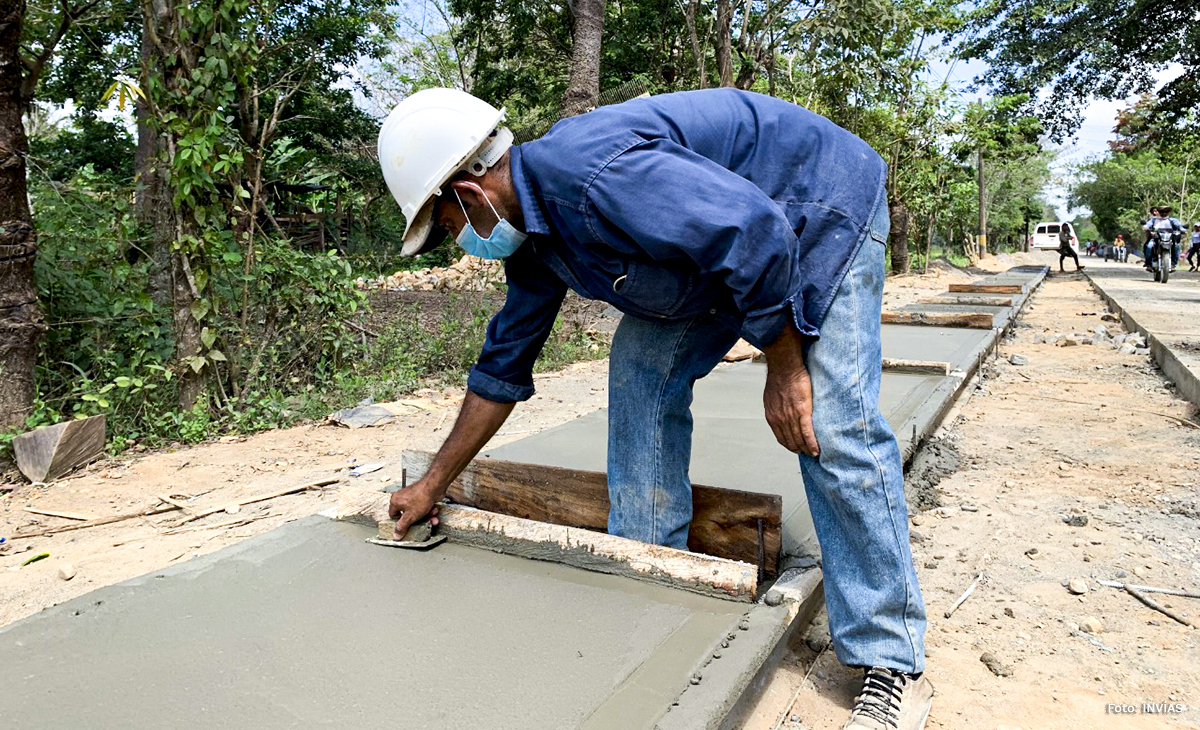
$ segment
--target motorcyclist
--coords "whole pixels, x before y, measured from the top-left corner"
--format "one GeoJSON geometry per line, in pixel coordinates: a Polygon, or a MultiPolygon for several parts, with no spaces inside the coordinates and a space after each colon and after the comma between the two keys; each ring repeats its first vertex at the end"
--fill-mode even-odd
{"type": "Polygon", "coordinates": [[[1152,269],[1151,262],[1151,249],[1153,242],[1153,234],[1151,230],[1152,223],[1159,217],[1159,210],[1158,206],[1150,207],[1150,217],[1142,227],[1146,234],[1146,239],[1144,243],[1144,255],[1143,259],[1144,267],[1148,270],[1152,269]]]}
{"type": "Polygon", "coordinates": [[[1114,258],[1119,262],[1125,262],[1127,257],[1127,250],[1125,246],[1125,241],[1122,234],[1118,234],[1113,243],[1114,258]]]}
{"type": "MultiPolygon", "coordinates": [[[[1175,270],[1179,261],[1181,236],[1186,230],[1182,223],[1177,219],[1171,216],[1172,208],[1168,206],[1158,206],[1155,210],[1157,210],[1157,216],[1146,223],[1143,228],[1147,233],[1149,238],[1153,241],[1157,233],[1165,230],[1170,232],[1171,244],[1171,271],[1175,270]]],[[[1148,264],[1151,253],[1148,246],[1147,253],[1147,260],[1148,264]]]]}

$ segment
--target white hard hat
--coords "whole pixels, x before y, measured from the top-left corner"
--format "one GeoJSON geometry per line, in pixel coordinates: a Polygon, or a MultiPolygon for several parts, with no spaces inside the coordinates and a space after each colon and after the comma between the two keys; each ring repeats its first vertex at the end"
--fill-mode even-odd
{"type": "Polygon", "coordinates": [[[441,242],[445,231],[430,236],[435,227],[432,215],[434,199],[444,184],[460,171],[466,169],[476,175],[481,175],[498,160],[512,144],[512,132],[498,126],[505,119],[505,112],[463,91],[449,88],[432,88],[412,94],[397,105],[382,125],[378,140],[378,155],[384,179],[406,218],[401,255],[406,256],[417,254],[441,242]]]}

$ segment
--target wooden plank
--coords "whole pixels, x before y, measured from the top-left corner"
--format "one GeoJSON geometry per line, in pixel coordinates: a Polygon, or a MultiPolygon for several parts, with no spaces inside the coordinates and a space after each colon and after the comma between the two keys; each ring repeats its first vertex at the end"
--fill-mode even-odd
{"type": "MultiPolygon", "coordinates": [[[[437,532],[451,541],[522,557],[562,563],[586,570],[616,574],[700,593],[751,602],[757,592],[757,568],[750,564],[641,542],[584,529],[552,524],[455,505],[439,505],[437,532]]],[[[372,525],[388,520],[389,494],[345,486],[338,488],[338,506],[334,515],[338,519],[363,521],[372,525]]]]}
{"type": "Polygon", "coordinates": [[[49,482],[90,461],[103,452],[105,441],[105,416],[99,415],[88,418],[64,422],[36,429],[19,435],[13,439],[14,454],[20,471],[32,482],[39,483],[49,482]]]}
{"type": "Polygon", "coordinates": [[[130,513],[125,513],[64,526],[11,535],[9,539],[32,538],[72,531],[110,524],[139,517],[152,516],[169,512],[175,511],[179,508],[172,505],[130,513]]]}
{"type": "Polygon", "coordinates": [[[1018,294],[1024,291],[1023,285],[1009,284],[992,284],[971,283],[967,284],[949,284],[949,291],[953,293],[1009,294],[1018,294]]]}
{"type": "Polygon", "coordinates": [[[24,511],[34,514],[42,515],[72,520],[85,521],[96,519],[95,516],[78,513],[43,509],[31,507],[23,507],[24,511]]]}
{"type": "Polygon", "coordinates": [[[929,361],[909,360],[894,358],[883,358],[882,365],[884,371],[947,376],[951,373],[951,366],[950,362],[929,361]]]}
{"type": "Polygon", "coordinates": [[[230,508],[243,506],[334,484],[340,481],[340,478],[335,477],[317,480],[303,485],[291,487],[267,493],[244,498],[235,502],[211,508],[185,516],[178,522],[177,526],[228,510],[232,515],[236,510],[230,511],[230,508]]]}
{"type": "MultiPolygon", "coordinates": [[[[475,459],[451,486],[447,495],[452,502],[493,512],[554,524],[600,531],[607,530],[609,503],[606,473],[488,459],[475,459]]],[[[759,556],[759,521],[762,525],[764,570],[772,575],[776,572],[782,540],[782,497],[693,484],[693,517],[689,531],[688,548],[694,552],[756,564],[759,556]]],[[[403,462],[410,482],[425,474],[434,455],[428,452],[404,451],[403,462]]]]}
{"type": "Polygon", "coordinates": [[[994,315],[990,313],[928,312],[905,312],[895,311],[882,313],[882,324],[889,324],[954,327],[981,329],[991,329],[994,325],[994,315]]]}
{"type": "Polygon", "coordinates": [[[924,297],[917,300],[918,304],[949,304],[973,306],[989,306],[1014,307],[1012,297],[998,295],[994,296],[982,295],[977,296],[965,295],[954,297],[924,297]]]}

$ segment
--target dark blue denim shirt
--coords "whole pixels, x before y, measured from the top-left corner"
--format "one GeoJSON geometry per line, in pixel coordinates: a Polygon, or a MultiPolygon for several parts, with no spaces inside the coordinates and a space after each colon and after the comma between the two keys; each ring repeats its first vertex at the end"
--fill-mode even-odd
{"type": "Polygon", "coordinates": [[[815,338],[831,300],[882,198],[887,165],[867,143],[817,114],[776,98],[732,89],[710,89],[637,99],[559,121],[544,137],[511,149],[511,171],[529,239],[506,261],[507,301],[490,323],[484,348],[469,377],[468,388],[486,399],[501,402],[523,401],[533,394],[532,366],[549,334],[568,287],[585,297],[607,301],[626,314],[668,321],[713,312],[760,349],[777,339],[789,318],[804,336],[815,338]]]}

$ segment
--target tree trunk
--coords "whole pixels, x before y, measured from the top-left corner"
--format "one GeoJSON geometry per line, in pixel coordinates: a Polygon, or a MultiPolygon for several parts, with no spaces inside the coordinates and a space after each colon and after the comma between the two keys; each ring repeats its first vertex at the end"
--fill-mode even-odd
{"type": "Polygon", "coordinates": [[[893,274],[906,274],[910,272],[909,251],[909,231],[910,215],[906,206],[902,200],[893,197],[889,202],[890,223],[891,267],[893,274]]]}
{"type": "Polygon", "coordinates": [[[192,313],[192,304],[197,300],[193,292],[188,257],[184,252],[176,251],[171,256],[171,271],[173,302],[173,317],[176,359],[179,364],[178,403],[181,411],[191,410],[204,390],[205,370],[198,372],[190,366],[190,362],[201,354],[201,324],[192,313]]]}
{"type": "Polygon", "coordinates": [[[595,107],[599,91],[599,81],[605,5],[604,0],[575,0],[572,4],[574,19],[570,80],[561,105],[560,114],[564,117],[576,115],[595,107]]]}
{"type": "Polygon", "coordinates": [[[34,262],[37,251],[37,242],[28,202],[26,171],[28,143],[21,118],[28,101],[21,95],[24,79],[19,51],[26,6],[24,0],[0,0],[0,429],[20,425],[32,412],[35,394],[34,376],[38,343],[45,328],[34,282],[34,262]]]}
{"type": "Polygon", "coordinates": [[[698,88],[707,88],[707,69],[704,54],[700,46],[696,22],[696,14],[700,0],[690,0],[684,8],[685,21],[688,31],[693,57],[697,66],[698,76],[698,88]]]}
{"type": "Polygon", "coordinates": [[[718,0],[717,5],[716,40],[715,45],[717,65],[721,87],[734,87],[734,80],[732,64],[732,28],[733,10],[731,0],[718,0]]]}
{"type": "MultiPolygon", "coordinates": [[[[152,247],[156,249],[156,266],[160,256],[163,265],[151,287],[158,289],[159,295],[172,309],[179,409],[190,410],[204,392],[207,370],[202,367],[199,372],[191,365],[199,364],[203,349],[201,338],[202,325],[193,312],[193,305],[199,297],[193,270],[194,254],[178,248],[187,233],[197,233],[189,228],[193,217],[190,210],[174,206],[174,182],[171,178],[173,142],[170,132],[154,132],[149,126],[151,103],[169,104],[180,95],[177,79],[164,55],[184,53],[189,47],[180,38],[182,32],[175,6],[170,0],[143,0],[143,51],[141,59],[143,87],[150,95],[152,86],[148,80],[157,75],[165,89],[157,103],[151,98],[144,116],[139,115],[139,162],[146,165],[149,178],[139,194],[138,220],[147,224],[152,247]],[[163,209],[151,210],[152,205],[163,209]]],[[[157,114],[172,110],[157,108],[157,114]]]]}
{"type": "MultiPolygon", "coordinates": [[[[171,243],[174,238],[175,224],[169,175],[165,162],[163,138],[150,125],[151,114],[144,100],[137,100],[137,146],[135,152],[135,215],[143,241],[142,248],[151,261],[148,286],[150,296],[155,305],[163,308],[171,306],[173,295],[171,285],[171,243]]],[[[167,21],[162,18],[154,18],[144,15],[141,55],[143,65],[153,64],[154,50],[149,37],[152,22],[162,28],[167,21]]],[[[166,13],[166,6],[161,3],[153,3],[155,14],[166,13]]]]}

